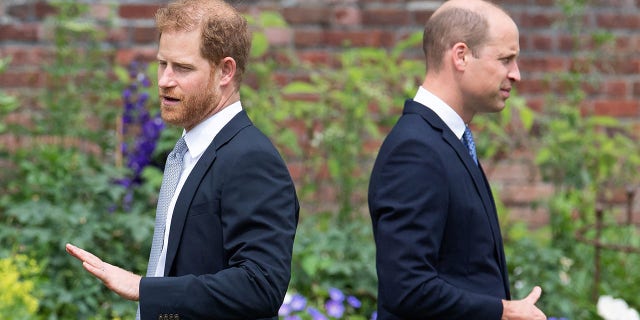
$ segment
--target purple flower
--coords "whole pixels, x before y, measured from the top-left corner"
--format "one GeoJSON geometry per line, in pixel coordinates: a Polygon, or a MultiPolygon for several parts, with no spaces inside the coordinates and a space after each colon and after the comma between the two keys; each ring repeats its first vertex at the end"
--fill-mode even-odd
{"type": "Polygon", "coordinates": [[[325,307],[327,314],[332,317],[337,318],[341,318],[345,310],[345,308],[342,302],[337,301],[330,299],[330,300],[326,302],[325,307]]]}
{"type": "Polygon", "coordinates": [[[145,167],[151,163],[151,157],[156,148],[161,132],[164,128],[164,124],[158,112],[152,117],[146,107],[151,97],[147,92],[140,92],[140,87],[149,87],[150,81],[145,73],[147,65],[134,61],[129,66],[128,70],[131,82],[122,92],[123,109],[122,118],[122,134],[125,139],[121,142],[120,149],[125,163],[130,170],[130,175],[116,182],[124,186],[127,190],[126,196],[123,200],[123,207],[126,211],[133,199],[133,189],[142,182],[141,174],[145,167]]]}
{"type": "Polygon", "coordinates": [[[291,299],[289,306],[290,306],[292,311],[301,311],[305,308],[307,300],[302,295],[298,294],[294,294],[291,299]]]}
{"type": "Polygon", "coordinates": [[[347,299],[347,303],[351,306],[356,309],[360,308],[362,304],[361,305],[361,301],[354,296],[348,296],[347,299]]]}
{"type": "Polygon", "coordinates": [[[331,287],[328,291],[330,299],[337,302],[341,302],[344,301],[344,295],[341,290],[331,287]]]}
{"type": "Polygon", "coordinates": [[[377,320],[377,311],[374,311],[371,316],[370,320],[377,320]]]}
{"type": "Polygon", "coordinates": [[[280,307],[278,312],[278,316],[287,316],[292,312],[291,307],[289,304],[285,303],[283,303],[280,307]]]}
{"type": "Polygon", "coordinates": [[[313,320],[328,320],[328,318],[318,310],[312,307],[308,307],[307,309],[307,313],[311,316],[313,320]]]}
{"type": "Polygon", "coordinates": [[[284,318],[286,320],[301,320],[302,318],[300,316],[296,315],[289,315],[284,318]]]}

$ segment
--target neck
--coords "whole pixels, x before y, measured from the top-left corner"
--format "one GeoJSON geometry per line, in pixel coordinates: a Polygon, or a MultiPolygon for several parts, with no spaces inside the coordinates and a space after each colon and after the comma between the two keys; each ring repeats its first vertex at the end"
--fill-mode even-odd
{"type": "Polygon", "coordinates": [[[459,91],[459,87],[455,85],[458,81],[452,78],[446,77],[442,74],[434,74],[436,75],[427,74],[421,86],[442,100],[454,110],[463,120],[465,124],[469,124],[474,116],[473,114],[468,114],[465,112],[463,94],[459,91]]]}

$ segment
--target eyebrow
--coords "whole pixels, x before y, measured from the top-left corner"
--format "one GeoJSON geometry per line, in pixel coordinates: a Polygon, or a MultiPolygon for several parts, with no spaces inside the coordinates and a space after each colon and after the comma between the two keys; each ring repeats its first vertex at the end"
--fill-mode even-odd
{"type": "MultiPolygon", "coordinates": [[[[185,62],[175,61],[171,61],[170,63],[176,66],[181,67],[195,68],[195,65],[191,63],[185,62]]],[[[158,61],[167,62],[169,61],[159,55],[157,55],[156,58],[158,61]]]]}

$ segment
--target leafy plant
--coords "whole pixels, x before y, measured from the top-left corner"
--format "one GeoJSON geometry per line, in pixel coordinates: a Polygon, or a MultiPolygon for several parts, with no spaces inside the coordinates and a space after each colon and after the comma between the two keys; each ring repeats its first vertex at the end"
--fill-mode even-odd
{"type": "MultiPolygon", "coordinates": [[[[382,131],[396,119],[405,97],[410,92],[415,93],[417,79],[423,75],[421,62],[403,57],[404,50],[420,42],[420,34],[413,35],[389,51],[377,48],[346,48],[334,57],[339,66],[306,63],[299,61],[294,54],[286,49],[267,51],[268,43],[261,32],[254,35],[253,61],[249,64],[250,83],[242,88],[242,100],[256,125],[272,138],[283,152],[287,163],[300,168],[301,174],[296,184],[304,209],[313,212],[334,211],[339,224],[359,215],[366,206],[366,192],[370,170],[382,131]],[[296,67],[292,73],[307,75],[299,80],[291,81],[280,89],[276,71],[296,67]],[[284,66],[275,62],[285,56],[290,62],[284,66]],[[326,208],[327,202],[335,203],[336,207],[326,208]]],[[[278,14],[266,13],[250,19],[260,32],[272,28],[286,28],[286,23],[278,14]]]]}
{"type": "MultiPolygon", "coordinates": [[[[283,95],[293,97],[307,96],[309,99],[285,99],[286,106],[296,122],[302,123],[304,130],[299,137],[302,153],[297,155],[301,158],[305,174],[302,183],[302,191],[321,192],[327,189],[317,188],[320,181],[326,180],[328,185],[336,189],[335,196],[337,223],[343,223],[356,216],[366,205],[366,193],[371,166],[377,152],[376,142],[380,140],[385,129],[384,124],[392,124],[399,114],[408,91],[415,94],[417,79],[423,75],[422,68],[417,67],[418,61],[403,59],[401,51],[394,51],[390,53],[383,49],[369,48],[349,48],[338,54],[337,59],[340,67],[302,65],[303,69],[309,76],[308,81],[295,81],[283,87],[283,95]]],[[[416,44],[418,37],[413,36],[397,46],[404,47],[416,44]]],[[[323,198],[316,194],[314,198],[307,198],[307,203],[316,203],[323,198]]]]}
{"type": "Polygon", "coordinates": [[[44,66],[47,90],[42,91],[41,102],[43,108],[32,115],[35,125],[23,134],[47,135],[63,137],[68,136],[81,137],[85,140],[96,144],[104,149],[113,148],[115,144],[115,136],[103,134],[114,128],[118,109],[112,106],[118,102],[121,83],[114,81],[111,66],[113,54],[104,41],[106,34],[105,29],[109,27],[110,20],[100,24],[88,17],[89,5],[67,0],[52,2],[57,13],[45,22],[52,34],[55,47],[53,62],[44,66]]]}
{"type": "Polygon", "coordinates": [[[88,5],[70,1],[59,1],[54,4],[58,13],[48,22],[53,31],[55,50],[55,59],[44,67],[49,77],[42,98],[42,108],[33,114],[33,126],[25,126],[12,133],[48,142],[35,145],[23,145],[16,151],[2,155],[8,169],[3,171],[0,204],[0,252],[4,255],[16,252],[36,261],[41,268],[41,276],[34,280],[40,301],[36,313],[39,317],[49,319],[101,319],[133,316],[136,310],[135,303],[123,300],[106,289],[101,282],[86,273],[78,262],[64,252],[64,243],[71,242],[88,249],[110,262],[139,273],[145,268],[153,223],[154,195],[140,191],[136,194],[137,200],[125,214],[117,207],[128,190],[116,183],[129,175],[129,169],[115,164],[116,135],[115,131],[119,92],[126,84],[113,80],[108,50],[104,50],[103,35],[86,16],[88,5]]]}
{"type": "Polygon", "coordinates": [[[24,255],[12,255],[0,259],[0,272],[3,276],[0,279],[0,285],[3,289],[0,293],[0,316],[4,319],[35,319],[36,312],[38,309],[38,299],[34,280],[38,275],[41,269],[37,262],[24,255]]]}
{"type": "Polygon", "coordinates": [[[15,250],[19,253],[28,255],[43,265],[42,277],[37,284],[43,296],[38,313],[50,319],[84,318],[90,315],[98,316],[110,313],[109,309],[129,305],[129,310],[135,311],[135,305],[125,301],[107,291],[100,282],[84,272],[81,266],[64,252],[64,243],[71,242],[90,250],[110,262],[138,272],[146,265],[146,254],[153,224],[150,211],[140,204],[127,214],[111,211],[112,206],[118,202],[125,190],[114,183],[112,178],[122,176],[122,171],[102,163],[96,158],[71,149],[51,145],[18,151],[12,159],[17,165],[0,200],[0,217],[3,222],[0,226],[0,242],[2,247],[15,250]]]}
{"type": "MultiPolygon", "coordinates": [[[[577,49],[573,69],[554,75],[558,86],[565,89],[562,95],[551,96],[548,103],[554,107],[538,113],[535,118],[535,133],[530,142],[536,152],[535,162],[544,180],[554,184],[555,192],[547,204],[550,215],[550,224],[547,241],[536,243],[518,241],[507,243],[516,282],[529,285],[542,284],[545,291],[541,303],[548,314],[559,314],[574,319],[594,319],[596,315],[591,293],[594,287],[595,259],[593,246],[578,242],[576,236],[577,231],[587,228],[586,236],[593,240],[595,236],[593,226],[596,209],[605,209],[605,222],[612,227],[604,230],[600,240],[607,243],[636,245],[640,240],[636,227],[622,228],[616,226],[616,216],[620,214],[612,205],[620,192],[637,185],[640,147],[631,127],[613,118],[590,114],[580,107],[587,96],[583,89],[586,84],[594,85],[600,81],[600,70],[594,68],[594,61],[604,56],[613,37],[607,32],[583,29],[583,16],[589,1],[573,0],[562,0],[556,2],[568,18],[557,26],[570,32],[577,49]]],[[[624,275],[624,267],[638,263],[638,256],[620,252],[602,250],[600,264],[602,268],[600,292],[612,293],[636,304],[636,289],[628,284],[637,282],[636,275],[624,275]]]]}
{"type": "Polygon", "coordinates": [[[530,138],[533,132],[538,114],[528,107],[524,98],[520,96],[514,91],[513,95],[508,99],[506,107],[498,113],[477,115],[473,120],[472,125],[477,132],[483,132],[475,137],[478,155],[479,158],[486,159],[495,163],[509,156],[512,150],[520,150],[535,147],[530,138]]]}
{"type": "Polygon", "coordinates": [[[352,294],[362,298],[365,304],[370,304],[375,301],[377,294],[375,262],[375,248],[373,244],[373,237],[368,219],[355,219],[337,226],[334,219],[328,214],[316,214],[303,218],[299,224],[295,243],[292,266],[293,273],[290,287],[294,290],[309,297],[317,293],[317,290],[332,287],[338,287],[352,294]]]}
{"type": "MultiPolygon", "coordinates": [[[[283,303],[278,312],[279,316],[289,320],[313,319],[311,320],[327,320],[331,318],[337,319],[364,320],[369,318],[367,312],[363,310],[361,301],[356,297],[352,295],[346,295],[339,288],[331,287],[309,299],[298,293],[287,293],[283,303]]],[[[374,311],[371,318],[376,319],[376,312],[374,311]]]]}
{"type": "MultiPolygon", "coordinates": [[[[13,111],[18,107],[17,99],[10,95],[5,94],[4,92],[0,91],[0,119],[3,119],[7,115],[13,111]]],[[[0,59],[0,73],[4,72],[11,61],[11,57],[0,59]]],[[[3,121],[0,124],[0,133],[4,133],[8,128],[7,124],[3,121]]]]}

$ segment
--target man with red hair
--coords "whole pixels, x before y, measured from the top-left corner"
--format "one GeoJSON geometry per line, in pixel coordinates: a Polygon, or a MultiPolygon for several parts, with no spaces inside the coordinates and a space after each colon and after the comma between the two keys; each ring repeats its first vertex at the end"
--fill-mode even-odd
{"type": "Polygon", "coordinates": [[[168,123],[184,128],[183,135],[168,158],[159,199],[149,265],[145,278],[105,262],[91,253],[70,244],[65,249],[83,263],[84,268],[99,279],[111,290],[129,300],[139,300],[139,318],[144,319],[245,319],[276,318],[289,283],[293,242],[298,218],[299,206],[294,186],[285,163],[269,140],[255,127],[247,116],[240,101],[239,89],[251,46],[251,39],[246,20],[232,7],[221,0],[179,0],[156,12],[156,21],[160,33],[158,53],[158,83],[162,119],[168,123]]]}

